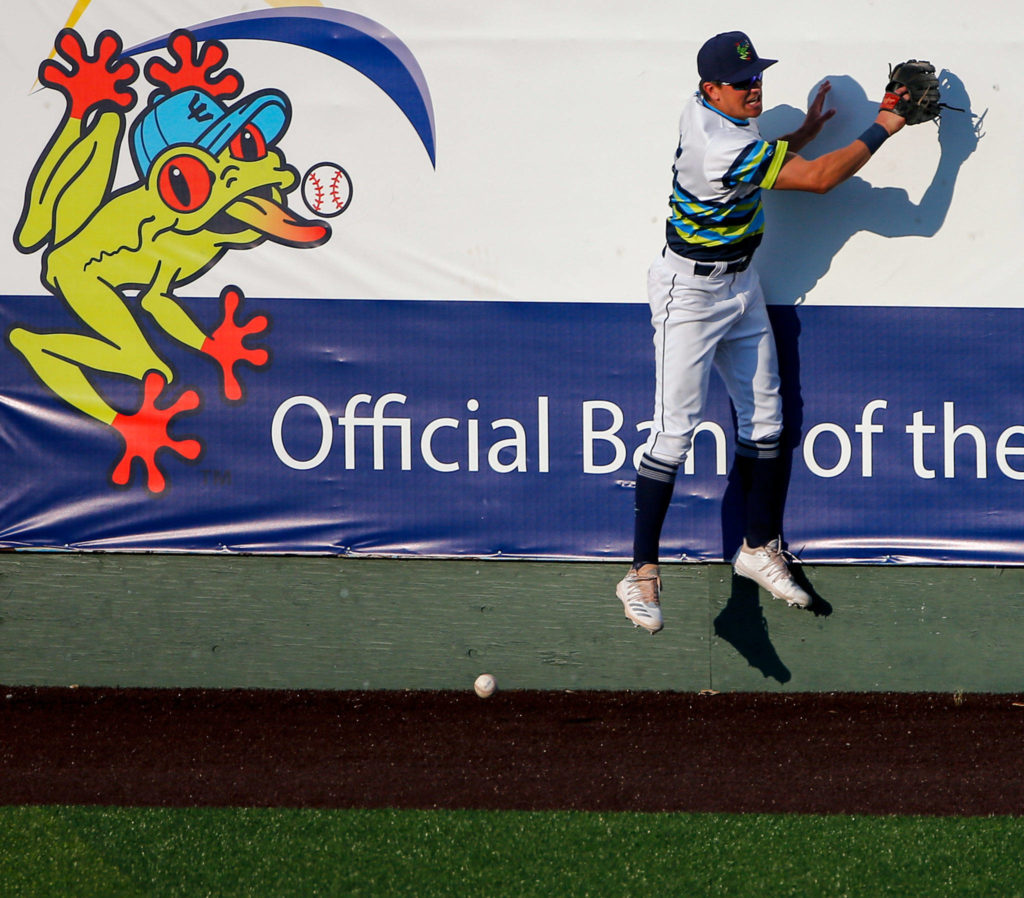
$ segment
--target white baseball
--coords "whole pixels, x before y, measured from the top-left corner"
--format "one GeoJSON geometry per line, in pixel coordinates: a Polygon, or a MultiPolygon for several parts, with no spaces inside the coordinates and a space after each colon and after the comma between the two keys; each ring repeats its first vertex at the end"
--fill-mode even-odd
{"type": "Polygon", "coordinates": [[[479,697],[484,698],[488,697],[493,694],[496,689],[496,680],[492,675],[484,673],[478,676],[474,683],[474,690],[479,697]]]}
{"type": "Polygon", "coordinates": [[[317,216],[332,217],[339,215],[349,207],[352,195],[352,183],[346,171],[334,163],[322,162],[309,169],[302,181],[302,196],[307,208],[317,216]]]}

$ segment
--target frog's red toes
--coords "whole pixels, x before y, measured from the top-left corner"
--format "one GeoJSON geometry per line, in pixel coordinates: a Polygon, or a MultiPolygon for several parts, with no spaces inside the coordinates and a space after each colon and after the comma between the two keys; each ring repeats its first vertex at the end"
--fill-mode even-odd
{"type": "Polygon", "coordinates": [[[162,492],[166,484],[165,478],[157,464],[156,455],[159,450],[166,448],[189,460],[198,458],[202,448],[200,442],[194,439],[176,440],[169,437],[168,428],[172,419],[180,413],[196,409],[199,405],[199,397],[195,391],[187,390],[169,407],[157,409],[156,402],[166,385],[163,375],[152,371],[146,377],[144,383],[144,397],[139,411],[134,414],[117,414],[111,425],[124,439],[126,449],[111,476],[113,483],[124,486],[129,483],[133,461],[140,459],[147,473],[147,486],[152,493],[162,492]]]}
{"type": "Polygon", "coordinates": [[[40,82],[63,93],[67,99],[70,118],[82,119],[91,109],[113,107],[127,111],[135,105],[137,98],[136,92],[129,86],[139,75],[139,66],[133,59],[120,57],[122,46],[120,37],[113,31],[103,31],[96,40],[94,53],[90,55],[82,38],[73,29],[65,29],[59,34],[55,44],[55,49],[63,63],[53,60],[44,61],[39,70],[40,82]]]}
{"type": "Polygon", "coordinates": [[[257,367],[265,365],[269,360],[269,353],[263,348],[249,349],[243,343],[247,337],[263,334],[269,324],[268,319],[262,315],[255,316],[243,324],[236,323],[235,318],[243,295],[236,287],[226,287],[221,295],[224,311],[223,322],[204,342],[201,351],[213,357],[222,367],[225,397],[230,400],[242,399],[243,392],[234,370],[236,364],[244,362],[257,367]]]}

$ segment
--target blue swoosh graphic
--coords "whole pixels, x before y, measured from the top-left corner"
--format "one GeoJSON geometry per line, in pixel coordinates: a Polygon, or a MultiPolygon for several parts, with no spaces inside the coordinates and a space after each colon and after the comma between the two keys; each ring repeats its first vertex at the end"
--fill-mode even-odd
{"type": "MultiPolygon", "coordinates": [[[[383,26],[368,18],[346,11],[316,7],[295,7],[254,11],[208,21],[186,28],[199,40],[253,39],[286,43],[307,48],[331,57],[350,66],[366,76],[386,93],[410,121],[424,145],[432,164],[436,169],[435,128],[432,104],[425,77],[413,54],[399,38],[383,26]]],[[[164,48],[170,35],[166,34],[130,48],[123,53],[132,56],[164,48]]]]}

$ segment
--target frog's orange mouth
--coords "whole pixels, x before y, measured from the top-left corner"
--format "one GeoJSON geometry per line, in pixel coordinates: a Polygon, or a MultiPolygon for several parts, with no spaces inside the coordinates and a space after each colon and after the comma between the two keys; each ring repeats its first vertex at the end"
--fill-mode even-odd
{"type": "Polygon", "coordinates": [[[327,224],[320,221],[302,219],[286,206],[260,193],[248,193],[231,203],[206,225],[207,229],[220,233],[228,233],[245,229],[255,230],[276,242],[290,246],[307,247],[320,245],[329,238],[331,231],[327,224]]]}

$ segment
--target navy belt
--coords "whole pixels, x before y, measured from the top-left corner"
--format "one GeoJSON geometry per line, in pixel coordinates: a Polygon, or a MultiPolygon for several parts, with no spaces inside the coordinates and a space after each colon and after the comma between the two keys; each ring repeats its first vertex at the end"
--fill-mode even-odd
{"type": "Polygon", "coordinates": [[[746,270],[750,263],[752,257],[748,257],[727,263],[723,269],[720,264],[711,264],[695,262],[693,266],[693,274],[696,276],[710,276],[716,274],[725,274],[739,272],[746,270]]]}

